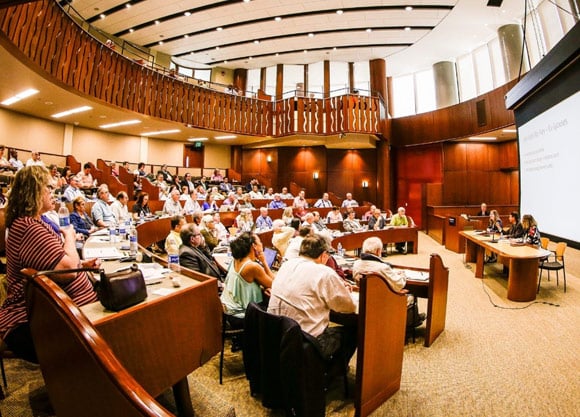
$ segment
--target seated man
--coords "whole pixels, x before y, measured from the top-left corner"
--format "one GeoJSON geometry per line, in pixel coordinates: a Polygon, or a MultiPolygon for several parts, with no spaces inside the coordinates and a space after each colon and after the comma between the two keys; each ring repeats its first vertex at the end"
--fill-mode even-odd
{"type": "Polygon", "coordinates": [[[343,227],[346,232],[355,232],[362,231],[363,227],[360,223],[358,219],[355,218],[356,214],[353,209],[353,211],[348,212],[347,218],[343,221],[343,227]]]}
{"type": "Polygon", "coordinates": [[[368,225],[369,230],[380,230],[384,229],[386,225],[386,221],[384,217],[382,216],[381,211],[379,208],[375,208],[373,214],[373,216],[369,219],[368,224],[368,225]]]}
{"type": "Polygon", "coordinates": [[[284,221],[281,219],[275,219],[273,222],[273,227],[272,244],[278,251],[281,256],[284,257],[286,251],[290,241],[294,237],[296,230],[292,227],[286,226],[284,221]]]}
{"type": "MultiPolygon", "coordinates": [[[[397,213],[398,214],[393,215],[390,222],[390,226],[409,226],[409,222],[407,217],[405,214],[405,207],[399,207],[397,213]]],[[[406,242],[397,242],[395,246],[397,251],[404,254],[406,253],[405,245],[406,247],[406,242]]]]}
{"type": "MultiPolygon", "coordinates": [[[[370,237],[363,242],[360,259],[356,260],[353,265],[353,278],[358,282],[363,275],[370,274],[375,274],[385,278],[394,291],[402,293],[408,293],[404,288],[406,284],[406,277],[403,271],[399,272],[394,271],[389,263],[385,262],[381,259],[383,244],[380,238],[376,237],[370,237]]],[[[413,295],[407,296],[407,327],[413,326],[414,327],[420,326],[425,319],[425,313],[418,314],[417,305],[413,295]]]]}
{"type": "Polygon", "coordinates": [[[91,212],[93,219],[94,224],[99,227],[107,227],[116,225],[116,219],[108,203],[110,195],[109,192],[108,187],[105,183],[100,185],[97,191],[97,199],[92,208],[91,212]]]}
{"type": "Polygon", "coordinates": [[[64,200],[68,202],[73,202],[76,198],[80,197],[85,199],[85,195],[80,189],[80,184],[79,180],[77,176],[72,173],[69,177],[69,184],[66,188],[63,195],[64,200]]]}
{"type": "Polygon", "coordinates": [[[481,203],[480,210],[476,215],[479,216],[489,216],[490,213],[487,207],[486,203],[481,203]]]}
{"type": "Polygon", "coordinates": [[[179,253],[180,265],[187,268],[222,280],[222,273],[209,252],[205,247],[203,238],[197,225],[190,223],[182,226],[180,233],[182,244],[179,249],[179,253]]]}
{"type": "Polygon", "coordinates": [[[274,193],[273,199],[269,204],[269,208],[272,209],[281,209],[286,207],[286,205],[284,201],[282,201],[280,194],[276,193],[275,195],[274,193]]]}
{"type": "Polygon", "coordinates": [[[172,240],[175,242],[178,248],[182,245],[182,240],[180,235],[181,229],[186,223],[185,218],[180,215],[176,215],[171,218],[170,225],[171,229],[168,235],[165,240],[165,248],[167,249],[169,246],[169,241],[172,240]]]}
{"type": "Polygon", "coordinates": [[[524,234],[524,230],[522,224],[519,220],[519,213],[515,211],[512,211],[509,216],[510,227],[507,232],[502,232],[503,236],[513,239],[517,239],[522,238],[524,234]]]}
{"type": "Polygon", "coordinates": [[[351,193],[347,193],[346,195],[346,199],[344,200],[343,201],[341,206],[342,208],[357,207],[359,206],[357,201],[352,198],[352,194],[351,193]]]}
{"type": "Polygon", "coordinates": [[[328,251],[331,249],[327,239],[321,236],[315,235],[304,238],[300,248],[300,256],[283,263],[272,284],[271,295],[268,307],[268,312],[276,315],[283,315],[291,318],[298,322],[302,330],[317,338],[322,352],[327,358],[340,352],[344,355],[344,360],[348,363],[357,346],[357,338],[356,325],[342,326],[329,326],[331,310],[340,313],[352,313],[356,312],[356,306],[351,297],[350,288],[333,270],[325,265],[329,256],[328,251]]]}
{"type": "Polygon", "coordinates": [[[87,162],[83,166],[83,171],[78,174],[80,178],[80,184],[81,188],[85,189],[89,189],[96,185],[94,181],[93,177],[91,173],[91,164],[87,162]]]}
{"type": "Polygon", "coordinates": [[[315,202],[314,207],[317,208],[330,208],[332,207],[332,203],[329,199],[329,194],[327,193],[323,193],[323,194],[322,198],[321,198],[315,202]]]}
{"type": "Polygon", "coordinates": [[[178,189],[173,189],[170,194],[169,198],[165,202],[163,206],[163,213],[170,216],[181,215],[183,214],[183,209],[180,202],[180,193],[178,189]]]}
{"type": "Polygon", "coordinates": [[[261,207],[260,210],[260,216],[258,216],[255,222],[257,230],[258,229],[271,229],[272,227],[272,220],[269,216],[267,207],[261,207]]]}

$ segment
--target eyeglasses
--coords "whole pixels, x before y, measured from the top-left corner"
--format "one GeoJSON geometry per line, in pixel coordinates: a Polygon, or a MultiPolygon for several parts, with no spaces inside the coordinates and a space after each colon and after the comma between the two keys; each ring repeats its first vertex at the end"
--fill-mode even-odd
{"type": "Polygon", "coordinates": [[[197,234],[192,234],[191,237],[197,237],[202,235],[199,233],[195,233],[197,234]]]}

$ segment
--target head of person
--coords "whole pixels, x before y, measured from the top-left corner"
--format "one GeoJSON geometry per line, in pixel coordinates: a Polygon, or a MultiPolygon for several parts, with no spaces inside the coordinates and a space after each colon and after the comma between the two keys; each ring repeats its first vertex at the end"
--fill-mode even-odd
{"type": "Polygon", "coordinates": [[[201,224],[201,228],[204,229],[211,230],[215,228],[215,222],[214,218],[212,214],[207,214],[202,217],[201,224]]]}
{"type": "Polygon", "coordinates": [[[9,152],[9,157],[11,158],[18,159],[18,152],[14,149],[10,149],[9,152]]]}
{"type": "Polygon", "coordinates": [[[273,233],[277,233],[280,232],[285,225],[285,222],[281,219],[276,219],[272,222],[273,232],[273,233]]]}
{"type": "Polygon", "coordinates": [[[163,171],[167,171],[167,166],[168,165],[164,164],[161,166],[161,170],[163,171]]]}
{"type": "Polygon", "coordinates": [[[329,194],[327,193],[323,193],[322,199],[326,201],[329,200],[329,194]]]}
{"type": "Polygon", "coordinates": [[[305,191],[303,190],[302,189],[299,193],[299,197],[302,199],[306,198],[305,197],[305,191]]]}
{"type": "Polygon", "coordinates": [[[173,201],[178,201],[180,198],[180,194],[179,190],[174,188],[171,192],[171,197],[173,201]]]}
{"type": "Polygon", "coordinates": [[[519,213],[516,211],[512,211],[509,215],[509,219],[510,223],[515,224],[517,224],[519,221],[519,213]]]}
{"type": "Polygon", "coordinates": [[[312,213],[314,218],[314,222],[316,222],[320,221],[320,213],[317,211],[313,211],[312,213]]]}
{"type": "Polygon", "coordinates": [[[331,247],[327,239],[320,235],[313,234],[305,237],[302,241],[300,248],[299,255],[314,260],[318,263],[325,264],[328,259],[329,254],[331,247]]]}
{"type": "Polygon", "coordinates": [[[185,220],[184,216],[178,215],[176,215],[171,217],[170,224],[171,230],[172,230],[179,233],[183,225],[185,225],[185,220]]]}
{"type": "Polygon", "coordinates": [[[184,176],[184,179],[187,181],[191,181],[191,175],[190,173],[186,173],[184,176]]]}
{"type": "Polygon", "coordinates": [[[126,206],[129,200],[128,198],[128,194],[126,192],[122,191],[121,191],[117,194],[116,198],[121,204],[122,206],[126,206]]]}
{"type": "Polygon", "coordinates": [[[237,186],[239,187],[236,187],[236,193],[238,196],[242,196],[243,194],[243,188],[241,186],[237,186]]]}
{"type": "Polygon", "coordinates": [[[335,213],[333,214],[338,214],[339,210],[340,210],[339,207],[335,206],[334,207],[333,205],[332,210],[335,213]]]}
{"type": "MultiPolygon", "coordinates": [[[[375,218],[379,218],[381,215],[381,210],[379,208],[375,208],[373,214],[373,215],[375,218]]],[[[403,215],[405,214],[404,208],[402,212],[400,210],[402,209],[400,208],[398,213],[402,216],[403,215]]]]}
{"type": "Polygon", "coordinates": [[[194,223],[189,223],[181,226],[180,235],[183,244],[190,247],[197,247],[203,244],[203,239],[200,232],[199,226],[194,223]]]}
{"type": "Polygon", "coordinates": [[[287,194],[288,192],[288,191],[287,187],[283,187],[282,190],[282,194],[287,194]]]}
{"type": "Polygon", "coordinates": [[[80,183],[79,179],[77,175],[71,174],[70,176],[69,174],[69,179],[68,181],[71,187],[72,186],[74,188],[79,188],[80,184],[80,183]]]}
{"type": "Polygon", "coordinates": [[[269,187],[267,190],[267,194],[272,195],[273,195],[274,191],[272,187],[269,187]]]}
{"type": "Polygon", "coordinates": [[[129,162],[128,161],[124,161],[122,165],[128,172],[130,168],[129,166],[129,162]]]}
{"type": "Polygon", "coordinates": [[[189,195],[192,200],[197,200],[197,192],[195,188],[191,188],[193,189],[189,190],[189,195]]]}
{"type": "MultiPolygon", "coordinates": [[[[399,215],[400,216],[404,216],[406,211],[404,207],[399,207],[397,211],[399,215]]],[[[380,213],[380,210],[379,211],[380,213]]]]}
{"type": "Polygon", "coordinates": [[[297,231],[299,231],[301,224],[300,220],[297,218],[292,218],[292,219],[290,222],[290,227],[294,228],[297,231]]]}
{"type": "Polygon", "coordinates": [[[49,171],[45,168],[41,166],[30,166],[23,168],[17,172],[13,180],[11,191],[8,197],[6,212],[6,226],[10,227],[17,218],[24,217],[36,217],[52,208],[54,204],[53,188],[49,185],[49,171]]]}
{"type": "Polygon", "coordinates": [[[102,184],[98,187],[97,192],[97,194],[98,198],[104,201],[108,201],[109,199],[109,190],[107,185],[106,184],[102,184]]]}
{"type": "Polygon", "coordinates": [[[216,212],[216,214],[215,212],[213,216],[214,222],[214,224],[218,224],[221,223],[221,217],[219,213],[220,212],[216,212]]]}
{"type": "Polygon", "coordinates": [[[76,197],[73,201],[73,210],[77,212],[81,213],[85,211],[85,207],[86,205],[85,200],[83,197],[79,196],[80,197],[76,197]]]}
{"type": "Polygon", "coordinates": [[[64,178],[68,180],[71,173],[72,172],[70,167],[68,166],[66,166],[62,168],[61,175],[64,178]]]}
{"type": "Polygon", "coordinates": [[[307,225],[303,226],[301,226],[298,231],[298,235],[304,238],[305,237],[314,234],[314,230],[311,226],[307,225]]]}
{"type": "MultiPolygon", "coordinates": [[[[349,220],[350,218],[351,220],[355,218],[355,214],[357,214],[353,211],[349,211],[347,215],[349,220]]],[[[374,211],[372,213],[374,216],[374,211]]]]}
{"type": "Polygon", "coordinates": [[[86,174],[90,173],[91,168],[91,164],[89,163],[85,163],[83,166],[83,170],[85,173],[86,174]]]}
{"type": "Polygon", "coordinates": [[[140,170],[144,170],[145,166],[145,163],[144,162],[140,162],[139,164],[138,162],[138,169],[140,170]]]}
{"type": "Polygon", "coordinates": [[[347,200],[351,200],[352,198],[352,194],[350,193],[346,193],[346,198],[347,200]]]}
{"type": "Polygon", "coordinates": [[[257,193],[259,191],[258,186],[259,185],[255,184],[252,186],[252,190],[257,193]]]}
{"type": "Polygon", "coordinates": [[[380,238],[378,237],[371,237],[366,239],[363,243],[362,248],[362,253],[366,253],[375,255],[380,257],[382,252],[383,244],[380,238]]]}
{"type": "Polygon", "coordinates": [[[525,230],[527,230],[534,226],[537,227],[537,223],[533,216],[530,214],[524,214],[522,218],[522,225],[525,230]]]}
{"type": "Polygon", "coordinates": [[[51,176],[56,177],[59,175],[58,168],[55,164],[51,164],[49,167],[49,169],[51,176]]]}
{"type": "Polygon", "coordinates": [[[285,207],[283,213],[283,217],[293,217],[293,208],[291,207],[285,207]]]}
{"type": "Polygon", "coordinates": [[[156,178],[158,182],[162,182],[164,181],[164,177],[163,173],[159,172],[161,173],[158,173],[156,178]]]}
{"type": "Polygon", "coordinates": [[[497,221],[499,218],[499,214],[497,210],[492,210],[489,216],[490,220],[495,221],[497,221]]]}
{"type": "Polygon", "coordinates": [[[277,193],[273,195],[273,200],[276,201],[280,201],[281,199],[281,198],[280,194],[277,193]]]}
{"type": "Polygon", "coordinates": [[[480,208],[482,213],[485,213],[487,211],[487,207],[486,203],[481,203],[481,204],[480,208]]]}
{"type": "Polygon", "coordinates": [[[142,207],[146,205],[147,205],[149,198],[149,194],[145,192],[141,192],[143,193],[140,193],[137,199],[137,204],[141,206],[142,207]]]}
{"type": "Polygon", "coordinates": [[[36,151],[32,151],[31,154],[31,158],[35,161],[39,161],[41,159],[40,156],[40,152],[36,151]]]}
{"type": "Polygon", "coordinates": [[[252,251],[258,252],[263,250],[261,241],[258,236],[250,232],[242,232],[237,238],[230,242],[230,247],[233,259],[239,260],[244,258],[250,255],[252,251]]]}
{"type": "Polygon", "coordinates": [[[266,217],[268,216],[268,209],[265,207],[261,207],[260,210],[260,215],[265,218],[266,217]]]}
{"type": "Polygon", "coordinates": [[[311,211],[304,216],[304,221],[308,223],[308,224],[312,224],[315,220],[315,217],[313,213],[311,211]]]}
{"type": "Polygon", "coordinates": [[[192,216],[194,224],[195,224],[199,226],[201,223],[202,219],[204,215],[202,211],[198,210],[199,211],[195,211],[192,216]]]}

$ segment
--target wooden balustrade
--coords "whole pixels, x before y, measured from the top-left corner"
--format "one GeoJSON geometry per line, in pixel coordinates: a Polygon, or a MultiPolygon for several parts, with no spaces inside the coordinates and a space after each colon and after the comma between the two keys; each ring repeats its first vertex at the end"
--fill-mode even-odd
{"type": "Polygon", "coordinates": [[[61,9],[56,1],[45,0],[0,9],[0,28],[11,45],[7,45],[12,51],[15,47],[35,64],[52,76],[58,82],[117,107],[199,128],[259,136],[282,136],[299,133],[304,134],[330,135],[338,133],[351,132],[375,134],[379,132],[379,102],[377,97],[365,97],[353,95],[320,99],[294,97],[274,102],[229,94],[212,90],[173,78],[150,68],[145,67],[107,47],[84,30],[61,9]]]}

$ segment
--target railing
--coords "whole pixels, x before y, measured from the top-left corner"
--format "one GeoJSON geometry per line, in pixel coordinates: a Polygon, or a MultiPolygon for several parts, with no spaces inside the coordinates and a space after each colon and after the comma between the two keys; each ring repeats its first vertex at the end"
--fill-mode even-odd
{"type": "Polygon", "coordinates": [[[374,134],[379,133],[379,101],[377,97],[370,97],[353,94],[322,99],[295,97],[274,102],[244,97],[215,91],[176,79],[153,69],[142,65],[111,49],[88,33],[64,12],[55,1],[45,0],[6,8],[0,10],[0,30],[24,55],[59,82],[114,106],[198,128],[258,136],[272,136],[277,137],[295,134],[331,135],[351,132],[374,134]]]}

